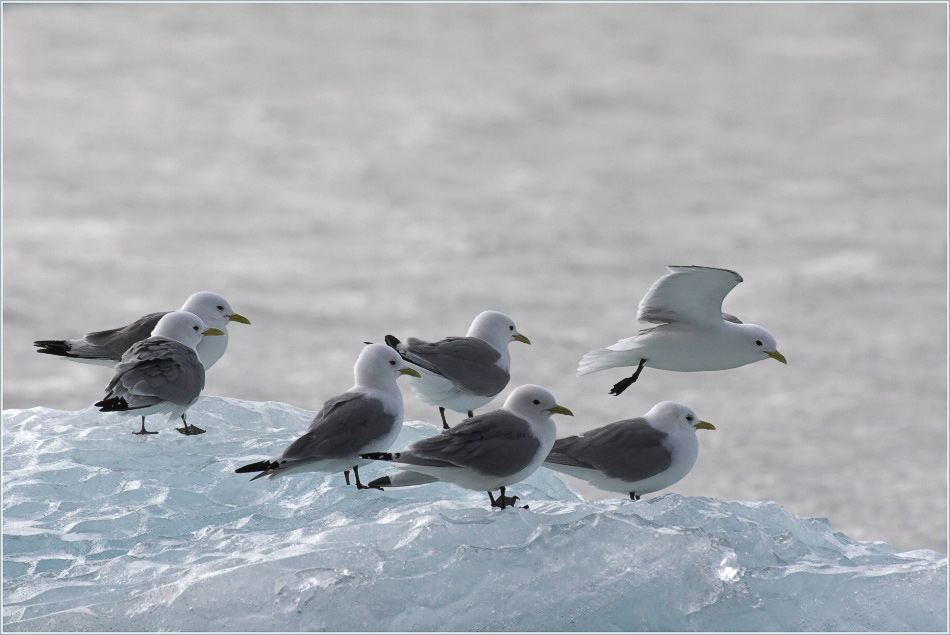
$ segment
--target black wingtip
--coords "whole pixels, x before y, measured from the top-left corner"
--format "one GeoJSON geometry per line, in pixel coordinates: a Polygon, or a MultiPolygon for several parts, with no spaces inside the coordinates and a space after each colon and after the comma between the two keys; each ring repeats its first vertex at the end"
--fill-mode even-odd
{"type": "Polygon", "coordinates": [[[76,357],[70,354],[70,346],[65,340],[40,340],[38,341],[34,341],[33,345],[39,348],[38,353],[69,357],[76,357]]]}
{"type": "Polygon", "coordinates": [[[234,473],[242,473],[261,472],[278,467],[277,462],[273,462],[266,460],[257,462],[245,465],[236,469],[234,473]]]}
{"type": "Polygon", "coordinates": [[[386,344],[395,350],[399,345],[401,341],[395,337],[391,335],[386,335],[384,339],[386,344]]]}
{"type": "Polygon", "coordinates": [[[391,486],[392,482],[390,476],[385,476],[374,480],[367,484],[367,487],[372,488],[381,488],[391,486]]]}
{"type": "Polygon", "coordinates": [[[375,460],[391,461],[399,458],[400,454],[399,453],[377,452],[361,454],[361,458],[375,460]]]}
{"type": "Polygon", "coordinates": [[[110,397],[112,398],[107,398],[95,403],[94,406],[100,407],[100,411],[104,412],[125,411],[130,410],[129,404],[124,397],[110,397]]]}

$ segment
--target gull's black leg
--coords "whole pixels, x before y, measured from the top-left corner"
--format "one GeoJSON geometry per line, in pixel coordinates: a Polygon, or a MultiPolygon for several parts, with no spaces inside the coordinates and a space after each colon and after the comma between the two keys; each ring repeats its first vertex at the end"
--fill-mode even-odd
{"type": "Polygon", "coordinates": [[[138,435],[153,434],[158,434],[158,431],[147,431],[145,428],[145,416],[142,416],[141,419],[142,420],[141,425],[141,429],[137,432],[132,433],[138,435]]]}
{"type": "Polygon", "coordinates": [[[181,419],[184,424],[184,428],[176,428],[176,430],[185,435],[196,435],[200,434],[205,433],[205,430],[193,425],[188,424],[185,414],[181,414],[181,419]]]}
{"type": "MultiPolygon", "coordinates": [[[[500,487],[500,496],[496,499],[489,490],[488,493],[492,507],[498,507],[505,510],[508,507],[514,507],[516,502],[520,498],[517,496],[505,496],[505,487],[500,487]]],[[[528,505],[521,507],[524,509],[528,509],[528,505]]]]}
{"type": "Polygon", "coordinates": [[[445,416],[445,408],[443,407],[439,407],[440,415],[442,420],[443,426],[444,429],[448,429],[450,428],[448,424],[447,423],[445,416]]]}
{"type": "Polygon", "coordinates": [[[359,476],[358,470],[358,466],[353,466],[353,474],[354,472],[356,486],[358,490],[371,489],[377,489],[383,491],[383,487],[371,486],[366,486],[361,483],[359,476]]]}
{"type": "Polygon", "coordinates": [[[474,415],[472,410],[468,410],[467,413],[469,418],[473,417],[474,415]]]}
{"type": "Polygon", "coordinates": [[[636,501],[640,500],[641,497],[634,492],[632,490],[629,494],[631,500],[635,500],[636,501]]]}
{"type": "Polygon", "coordinates": [[[350,486],[350,481],[349,470],[344,470],[343,474],[344,474],[346,485],[350,486]]]}
{"type": "Polygon", "coordinates": [[[641,359],[636,370],[631,377],[623,379],[612,387],[609,394],[616,396],[620,395],[625,390],[631,385],[636,382],[645,365],[646,359],[641,359]]]}

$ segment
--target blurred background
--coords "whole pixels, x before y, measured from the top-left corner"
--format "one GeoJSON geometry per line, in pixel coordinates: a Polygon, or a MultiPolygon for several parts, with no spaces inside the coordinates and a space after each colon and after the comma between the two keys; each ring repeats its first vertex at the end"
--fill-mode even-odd
{"type": "MultiPolygon", "coordinates": [[[[35,354],[31,341],[120,326],[150,311],[176,309],[195,290],[217,291],[254,324],[232,326],[229,352],[208,374],[205,394],[285,402],[313,410],[352,384],[352,365],[365,340],[463,335],[476,314],[489,307],[509,314],[534,345],[512,344],[512,384],[543,384],[577,416],[557,418],[561,436],[642,414],[660,399],[684,402],[719,429],[700,433],[701,453],[694,471],[671,491],[731,500],[775,500],[799,515],[829,517],[834,528],[858,539],[947,552],[947,76],[946,7],[939,4],[649,4],[570,5],[206,4],[8,5],[3,6],[3,408],[84,409],[101,396],[111,372],[35,354]],[[746,278],[725,301],[724,310],[771,330],[790,364],[768,361],[716,373],[675,373],[649,369],[619,398],[606,394],[629,368],[574,377],[582,353],[636,333],[637,303],[669,263],[734,268],[746,278]]],[[[404,383],[407,418],[438,422],[438,410],[416,400],[404,383]]]]}

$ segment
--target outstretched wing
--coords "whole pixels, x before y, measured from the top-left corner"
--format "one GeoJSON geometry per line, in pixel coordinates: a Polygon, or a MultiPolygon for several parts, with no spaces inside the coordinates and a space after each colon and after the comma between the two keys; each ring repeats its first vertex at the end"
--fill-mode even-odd
{"type": "Polygon", "coordinates": [[[713,324],[724,320],[721,309],[724,298],[743,278],[734,271],[723,269],[695,266],[669,266],[670,273],[655,282],[639,304],[637,319],[645,322],[660,323],[690,322],[706,324],[713,324]]]}
{"type": "Polygon", "coordinates": [[[498,410],[470,418],[459,425],[438,435],[418,441],[399,455],[398,462],[410,465],[471,468],[483,474],[495,476],[506,476],[517,473],[527,466],[540,448],[540,442],[531,432],[527,421],[505,410],[498,410]]]}
{"type": "Polygon", "coordinates": [[[599,471],[609,477],[628,482],[634,482],[648,478],[666,470],[672,462],[672,453],[662,445],[668,434],[651,427],[643,418],[637,418],[615,422],[588,432],[580,436],[572,436],[557,440],[545,462],[562,465],[582,467],[599,471]]]}

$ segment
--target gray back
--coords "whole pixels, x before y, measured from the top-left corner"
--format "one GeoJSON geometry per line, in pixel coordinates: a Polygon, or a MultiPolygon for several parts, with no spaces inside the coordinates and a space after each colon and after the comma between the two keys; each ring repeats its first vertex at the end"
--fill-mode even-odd
{"type": "Polygon", "coordinates": [[[398,423],[394,415],[385,411],[381,400],[356,392],[348,392],[328,400],[313,419],[307,432],[288,446],[281,455],[283,459],[314,460],[354,457],[370,442],[386,435],[392,430],[392,426],[398,423]]]}
{"type": "Polygon", "coordinates": [[[164,338],[148,338],[131,346],[115,369],[115,373],[106,391],[117,396],[124,396],[131,407],[141,407],[164,401],[182,405],[191,403],[196,400],[204,386],[205,372],[195,351],[181,343],[164,338]]]}
{"type": "Polygon", "coordinates": [[[481,339],[471,337],[450,337],[437,342],[427,342],[410,337],[402,348],[407,360],[411,362],[418,362],[419,366],[436,372],[472,394],[484,396],[494,396],[503,390],[509,381],[509,372],[495,365],[502,355],[490,345],[481,339]]]}
{"type": "Polygon", "coordinates": [[[142,317],[125,326],[86,334],[83,339],[103,349],[109,353],[109,358],[117,361],[121,359],[124,352],[137,342],[149,338],[157,323],[167,312],[155,312],[142,317]]]}
{"type": "Polygon", "coordinates": [[[641,417],[609,424],[588,432],[581,436],[572,436],[557,440],[545,462],[598,470],[607,476],[629,482],[635,482],[655,475],[667,469],[672,461],[672,454],[661,443],[668,437],[667,433],[654,429],[641,417]]]}
{"type": "Polygon", "coordinates": [[[421,465],[466,467],[491,476],[507,476],[518,472],[527,466],[540,448],[540,442],[531,432],[527,421],[504,410],[498,410],[470,418],[457,426],[438,435],[424,439],[415,443],[398,457],[400,462],[421,465]]]}

